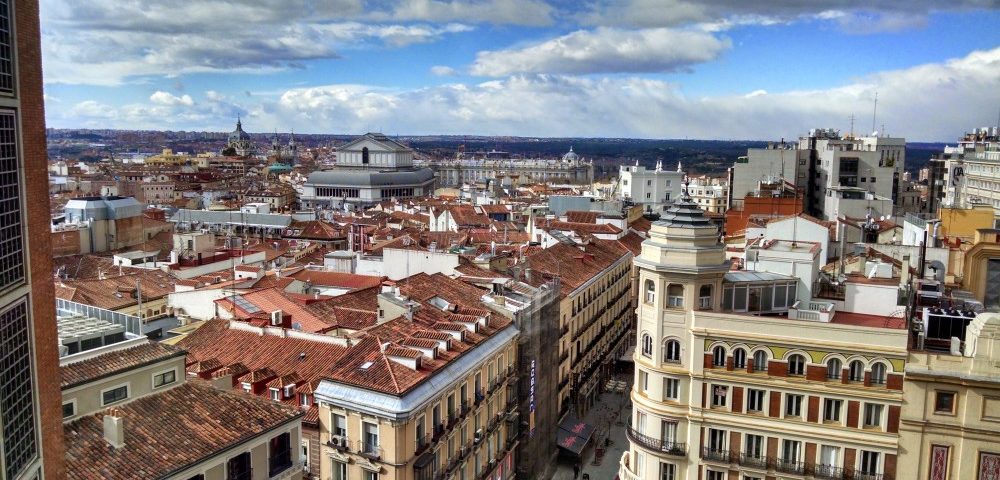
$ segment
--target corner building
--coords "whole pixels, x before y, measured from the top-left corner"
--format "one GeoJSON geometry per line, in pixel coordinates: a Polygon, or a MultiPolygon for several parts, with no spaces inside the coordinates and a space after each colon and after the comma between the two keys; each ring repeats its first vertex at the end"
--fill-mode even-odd
{"type": "Polygon", "coordinates": [[[638,309],[635,381],[631,396],[634,408],[627,430],[629,445],[620,460],[619,477],[624,480],[697,480],[857,479],[884,480],[895,479],[899,418],[902,401],[902,375],[906,357],[907,333],[901,322],[888,322],[886,318],[842,312],[814,321],[789,309],[787,316],[756,316],[723,311],[739,294],[770,297],[767,302],[798,298],[797,308],[814,308],[803,285],[767,284],[763,274],[760,286],[728,282],[733,277],[717,229],[685,193],[652,227],[635,263],[639,270],[640,299],[638,309]]]}

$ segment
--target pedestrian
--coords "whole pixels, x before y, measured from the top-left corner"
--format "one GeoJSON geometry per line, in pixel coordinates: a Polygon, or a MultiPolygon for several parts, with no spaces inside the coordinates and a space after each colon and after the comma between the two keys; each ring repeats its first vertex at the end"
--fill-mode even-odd
{"type": "Polygon", "coordinates": [[[577,463],[575,463],[573,468],[574,470],[574,479],[578,478],[580,471],[580,465],[578,461],[577,463]]]}

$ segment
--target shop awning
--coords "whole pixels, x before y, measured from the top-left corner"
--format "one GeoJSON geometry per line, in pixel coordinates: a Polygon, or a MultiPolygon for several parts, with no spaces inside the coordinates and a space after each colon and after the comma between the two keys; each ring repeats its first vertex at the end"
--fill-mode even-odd
{"type": "Polygon", "coordinates": [[[593,426],[581,421],[571,414],[568,414],[560,424],[557,433],[557,444],[562,448],[580,457],[584,448],[591,438],[595,430],[593,426]]]}

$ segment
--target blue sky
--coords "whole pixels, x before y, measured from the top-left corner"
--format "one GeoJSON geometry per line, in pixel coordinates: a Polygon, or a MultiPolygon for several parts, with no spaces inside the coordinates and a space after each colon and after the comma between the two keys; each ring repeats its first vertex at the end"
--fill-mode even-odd
{"type": "Polygon", "coordinates": [[[1000,98],[1000,0],[868,0],[598,0],[578,1],[522,0],[284,0],[209,1],[205,0],[41,0],[47,120],[52,127],[228,131],[239,114],[247,130],[318,133],[475,134],[487,135],[755,139],[791,138],[815,127],[849,128],[849,116],[858,116],[857,130],[870,130],[872,99],[879,94],[878,128],[917,141],[951,141],[970,128],[997,124],[1000,98]]]}

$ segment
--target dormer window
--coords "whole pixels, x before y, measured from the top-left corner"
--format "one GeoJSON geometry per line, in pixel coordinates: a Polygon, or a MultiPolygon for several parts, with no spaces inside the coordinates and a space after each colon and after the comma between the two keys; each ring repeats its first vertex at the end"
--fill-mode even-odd
{"type": "Polygon", "coordinates": [[[282,398],[280,398],[279,389],[274,388],[270,388],[269,391],[271,400],[276,401],[278,401],[282,398]]]}
{"type": "Polygon", "coordinates": [[[304,407],[308,407],[311,406],[311,402],[308,394],[303,393],[299,395],[299,401],[300,405],[304,407]]]}
{"type": "Polygon", "coordinates": [[[250,393],[252,389],[251,384],[246,382],[242,382],[242,389],[243,389],[245,393],[250,393]]]}
{"type": "Polygon", "coordinates": [[[284,387],[284,397],[287,398],[292,398],[293,394],[294,384],[292,384],[284,387]]]}

